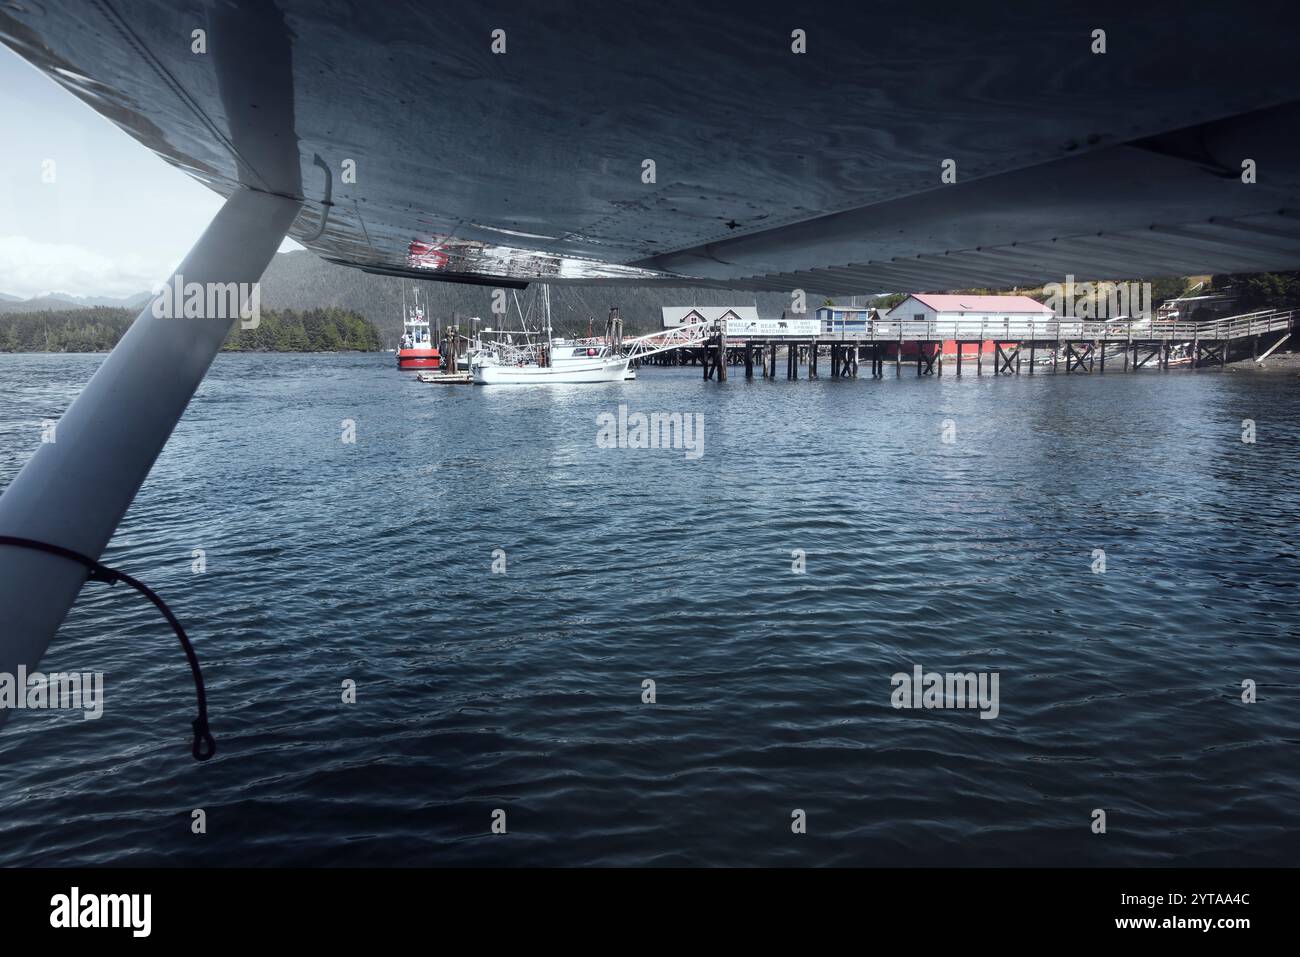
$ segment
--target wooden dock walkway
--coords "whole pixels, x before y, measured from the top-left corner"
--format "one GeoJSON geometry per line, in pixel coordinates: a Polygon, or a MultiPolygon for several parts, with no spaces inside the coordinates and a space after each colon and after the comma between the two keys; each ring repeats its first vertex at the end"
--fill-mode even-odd
{"type": "Polygon", "coordinates": [[[943,375],[946,361],[954,365],[956,376],[963,374],[963,362],[974,362],[976,375],[983,375],[987,356],[994,375],[1020,374],[1024,365],[1032,375],[1037,365],[1070,374],[1104,372],[1108,359],[1126,372],[1151,367],[1167,371],[1173,363],[1195,368],[1208,365],[1226,365],[1235,348],[1243,359],[1246,347],[1257,362],[1265,358],[1292,336],[1300,310],[1264,310],[1202,323],[1129,320],[1095,320],[913,321],[875,322],[863,333],[849,336],[733,338],[720,331],[701,346],[653,357],[655,364],[701,364],[705,379],[727,380],[728,367],[743,365],[746,378],[753,378],[756,366],[763,378],[777,378],[777,355],[784,347],[787,379],[799,379],[801,364],[810,378],[820,377],[820,358],[828,358],[830,378],[857,377],[860,363],[869,362],[873,377],[881,377],[889,363],[900,376],[903,364],[915,365],[917,375],[943,375]],[[945,344],[955,345],[955,352],[946,356],[945,344]],[[1264,336],[1279,336],[1273,343],[1263,343],[1264,336]]]}

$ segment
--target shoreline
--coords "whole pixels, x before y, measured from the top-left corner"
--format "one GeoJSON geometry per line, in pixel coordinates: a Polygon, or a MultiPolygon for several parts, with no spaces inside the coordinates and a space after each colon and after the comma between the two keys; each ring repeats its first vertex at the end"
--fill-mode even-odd
{"type": "Polygon", "coordinates": [[[1300,353],[1289,353],[1276,353],[1261,363],[1249,358],[1230,361],[1224,367],[1227,371],[1269,374],[1281,374],[1292,373],[1300,375],[1300,353]]]}
{"type": "MultiPolygon", "coordinates": [[[[372,350],[350,350],[328,351],[298,350],[287,351],[243,349],[233,350],[221,349],[217,355],[247,354],[247,355],[381,355],[393,351],[388,349],[372,350]]],[[[0,356],[17,355],[40,356],[107,355],[114,351],[110,349],[84,352],[50,351],[0,351],[0,356]]]]}

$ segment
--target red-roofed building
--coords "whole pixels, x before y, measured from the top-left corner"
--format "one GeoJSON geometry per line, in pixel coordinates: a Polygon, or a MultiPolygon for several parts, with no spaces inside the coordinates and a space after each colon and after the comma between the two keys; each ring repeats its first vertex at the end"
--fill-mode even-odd
{"type": "MultiPolygon", "coordinates": [[[[912,294],[881,317],[886,322],[917,322],[936,323],[943,334],[943,354],[956,355],[959,341],[967,343],[966,352],[973,354],[976,342],[982,342],[985,349],[991,350],[995,343],[1010,343],[1032,337],[1034,324],[1040,322],[1047,323],[1055,317],[1052,309],[1026,296],[1003,295],[912,294]]],[[[903,356],[916,356],[917,343],[905,343],[903,356]]]]}

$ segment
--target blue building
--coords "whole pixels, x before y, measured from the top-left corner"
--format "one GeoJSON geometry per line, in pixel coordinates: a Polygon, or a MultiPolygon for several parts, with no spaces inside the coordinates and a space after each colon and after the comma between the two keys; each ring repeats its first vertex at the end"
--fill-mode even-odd
{"type": "Polygon", "coordinates": [[[824,306],[817,309],[816,314],[823,335],[850,338],[867,334],[869,322],[876,310],[872,307],[864,306],[824,306]]]}

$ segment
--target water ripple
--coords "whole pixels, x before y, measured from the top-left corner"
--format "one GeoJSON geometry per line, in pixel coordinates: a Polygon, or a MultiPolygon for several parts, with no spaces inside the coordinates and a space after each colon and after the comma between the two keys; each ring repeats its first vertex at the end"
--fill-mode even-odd
{"type": "MultiPolygon", "coordinates": [[[[202,767],[188,759],[189,679],[173,639],[145,602],[89,585],[42,664],[46,670],[104,670],[107,710],[97,722],[62,712],[19,712],[0,733],[0,864],[28,864],[561,864],[996,865],[1289,864],[1300,849],[1296,693],[1300,404],[1294,379],[1221,373],[939,379],[701,383],[697,371],[650,369],[629,385],[563,389],[432,389],[388,368],[386,357],[221,356],[113,541],[108,559],[151,582],[186,621],[204,662],[220,755],[202,767]],[[969,710],[894,710],[890,676],[910,669],[999,672],[1000,715],[988,721],[969,710]],[[703,414],[706,453],[598,449],[595,416],[623,402],[635,410],[703,414]],[[1092,809],[1107,809],[1108,834],[1090,833],[1092,809]],[[1241,419],[1257,419],[1259,442],[1240,442],[1241,419]],[[507,810],[508,834],[489,833],[493,809],[507,810]],[[190,833],[191,810],[208,812],[208,834],[190,833]],[[1257,682],[1258,703],[1241,703],[1241,680],[1257,682]],[[808,812],[808,834],[790,830],[794,808],[808,812]],[[357,444],[340,442],[342,419],[357,423],[357,444]],[[939,441],[944,419],[956,423],[956,443],[939,441]],[[206,551],[206,573],[190,570],[196,548],[206,551]],[[495,548],[505,552],[506,574],[492,574],[495,548]],[[655,681],[656,704],[641,703],[645,680],[655,681]],[[346,680],[356,681],[356,704],[341,701],[346,680]]],[[[0,356],[0,482],[7,483],[39,442],[39,422],[67,407],[100,356],[0,356]]]]}

